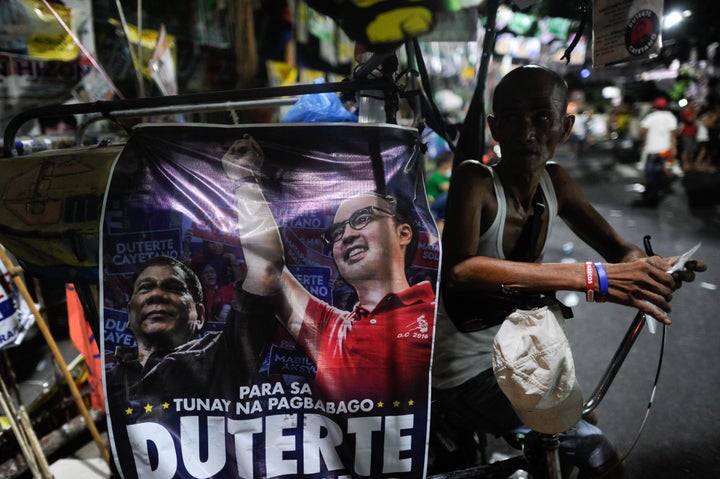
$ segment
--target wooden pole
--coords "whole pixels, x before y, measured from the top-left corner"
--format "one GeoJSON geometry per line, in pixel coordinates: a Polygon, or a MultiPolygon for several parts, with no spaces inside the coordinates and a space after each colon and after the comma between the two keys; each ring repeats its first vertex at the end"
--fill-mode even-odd
{"type": "MultiPolygon", "coordinates": [[[[28,466],[32,473],[34,478],[39,478],[52,477],[52,475],[47,476],[42,473],[38,461],[37,452],[28,439],[28,432],[16,421],[17,413],[12,406],[12,401],[6,401],[4,394],[0,394],[0,407],[4,413],[16,438],[19,446],[28,466]]],[[[41,453],[42,459],[45,456],[41,453]]]]}
{"type": "Polygon", "coordinates": [[[81,414],[85,420],[88,428],[103,458],[109,465],[110,461],[109,453],[85,404],[74,380],[46,322],[38,310],[21,276],[22,268],[13,264],[6,252],[4,247],[0,246],[0,258],[13,279],[13,281],[28,305],[36,320],[36,322],[48,345],[69,387],[78,408],[81,414]]]}

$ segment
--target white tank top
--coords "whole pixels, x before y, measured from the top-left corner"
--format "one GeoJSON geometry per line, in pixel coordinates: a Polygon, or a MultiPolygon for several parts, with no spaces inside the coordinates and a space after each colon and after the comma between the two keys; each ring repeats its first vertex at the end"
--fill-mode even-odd
{"type": "MultiPolygon", "coordinates": [[[[434,356],[432,370],[433,387],[443,389],[458,386],[485,370],[492,367],[492,343],[500,325],[470,333],[464,333],[457,330],[445,310],[441,298],[437,303],[438,310],[436,324],[434,356]]],[[[497,203],[497,213],[490,227],[481,235],[477,252],[478,255],[505,259],[503,248],[503,227],[506,219],[507,205],[503,187],[500,180],[491,167],[484,166],[491,171],[497,203]]],[[[543,250],[536,261],[541,260],[558,208],[555,190],[547,169],[539,181],[545,198],[549,219],[543,250]]]]}
{"type": "MultiPolygon", "coordinates": [[[[502,184],[498,176],[494,174],[492,167],[484,166],[491,172],[497,203],[497,213],[491,225],[480,237],[477,255],[485,256],[502,259],[505,259],[503,248],[503,227],[505,223],[507,211],[507,203],[502,184]]],[[[552,226],[557,214],[557,200],[553,184],[546,169],[540,181],[540,185],[545,196],[546,206],[549,216],[548,230],[545,239],[545,243],[551,232],[552,226]]],[[[540,261],[542,258],[542,253],[535,261],[540,261]]]]}

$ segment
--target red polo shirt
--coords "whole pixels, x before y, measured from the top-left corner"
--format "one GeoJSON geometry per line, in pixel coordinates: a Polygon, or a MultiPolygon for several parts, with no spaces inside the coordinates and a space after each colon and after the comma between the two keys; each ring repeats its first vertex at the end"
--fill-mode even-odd
{"type": "Polygon", "coordinates": [[[429,384],[429,376],[435,308],[435,294],[429,282],[422,282],[396,294],[387,294],[372,312],[357,304],[352,312],[336,309],[319,300],[310,300],[298,340],[315,362],[317,367],[315,384],[318,391],[329,401],[335,401],[367,398],[388,403],[411,400],[416,394],[418,400],[427,395],[429,384]]]}

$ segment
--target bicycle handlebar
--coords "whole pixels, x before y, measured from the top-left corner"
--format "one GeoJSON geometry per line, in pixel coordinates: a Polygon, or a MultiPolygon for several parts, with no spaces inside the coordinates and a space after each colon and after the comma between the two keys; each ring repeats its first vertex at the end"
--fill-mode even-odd
{"type": "MultiPolygon", "coordinates": [[[[597,407],[606,393],[630,350],[634,344],[644,325],[647,321],[645,313],[638,311],[626,334],[621,342],[612,358],[610,363],[590,398],[584,405],[582,413],[584,415],[589,413],[597,407]]],[[[654,252],[650,241],[652,236],[644,235],[643,242],[645,253],[649,256],[653,256],[654,252]]]]}
{"type": "Polygon", "coordinates": [[[583,415],[587,414],[595,409],[605,395],[625,359],[635,342],[646,321],[645,315],[642,311],[638,311],[626,334],[621,342],[612,358],[610,363],[590,398],[584,405],[582,413],[583,415]]]}

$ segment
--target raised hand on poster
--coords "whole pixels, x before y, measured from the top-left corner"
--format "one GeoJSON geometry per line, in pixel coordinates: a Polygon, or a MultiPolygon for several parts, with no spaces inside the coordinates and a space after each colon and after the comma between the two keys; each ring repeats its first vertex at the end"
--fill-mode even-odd
{"type": "Polygon", "coordinates": [[[261,148],[253,138],[249,134],[244,134],[242,139],[235,141],[227,151],[222,158],[222,162],[223,168],[230,179],[234,180],[238,180],[252,176],[260,169],[264,160],[264,155],[261,148]]]}

